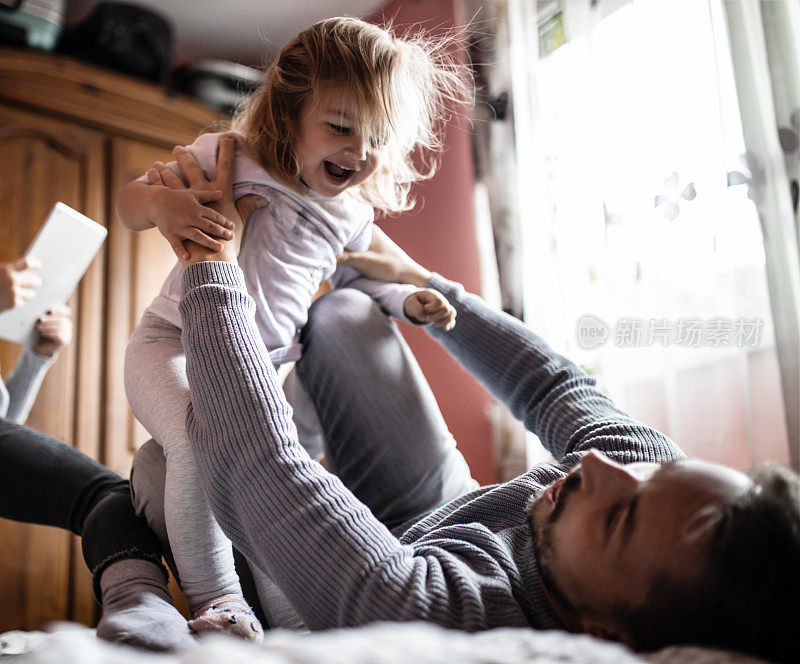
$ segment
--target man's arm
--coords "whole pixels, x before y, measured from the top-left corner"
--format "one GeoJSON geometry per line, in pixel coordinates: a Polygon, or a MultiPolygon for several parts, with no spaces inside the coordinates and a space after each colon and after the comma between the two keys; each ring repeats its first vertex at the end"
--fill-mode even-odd
{"type": "Polygon", "coordinates": [[[569,454],[597,448],[624,463],[638,460],[661,461],[684,455],[679,448],[663,434],[634,420],[618,409],[614,403],[596,387],[595,380],[566,358],[556,353],[537,335],[517,319],[492,309],[481,299],[464,291],[463,287],[434,274],[414,261],[376,226],[369,251],[344,252],[338,263],[357,269],[374,279],[392,280],[435,289],[445,295],[457,311],[457,326],[448,333],[433,328],[428,331],[523,422],[559,461],[569,454]]]}
{"type": "Polygon", "coordinates": [[[559,460],[572,453],[598,449],[624,463],[641,460],[662,461],[682,456],[680,449],[663,434],[638,422],[623,412],[596,385],[596,381],[571,361],[555,352],[536,334],[517,319],[488,307],[482,299],[465,291],[462,286],[434,274],[426,285],[443,293],[457,310],[459,322],[451,332],[444,334],[437,329],[429,329],[430,333],[520,419],[538,436],[546,448],[559,460]]]}
{"type": "Polygon", "coordinates": [[[191,402],[187,423],[203,486],[218,523],[237,547],[275,582],[311,629],[361,624],[378,620],[424,620],[472,631],[502,624],[527,624],[514,596],[514,587],[519,581],[515,565],[496,538],[479,524],[462,525],[420,548],[402,545],[336,477],[311,460],[298,442],[292,417],[254,321],[255,305],[245,289],[241,271],[231,263],[221,261],[192,263],[184,270],[181,309],[191,402]]]}

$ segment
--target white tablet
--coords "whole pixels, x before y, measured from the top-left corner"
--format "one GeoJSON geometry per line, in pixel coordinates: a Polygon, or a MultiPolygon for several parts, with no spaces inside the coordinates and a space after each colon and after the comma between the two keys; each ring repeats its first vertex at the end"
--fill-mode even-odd
{"type": "Polygon", "coordinates": [[[72,293],[107,236],[107,229],[63,203],[57,202],[42,227],[25,254],[39,260],[43,267],[35,272],[42,279],[42,286],[36,290],[36,296],[21,307],[0,313],[0,338],[30,346],[35,344],[37,340],[35,325],[39,317],[54,306],[65,303],[72,293]]]}

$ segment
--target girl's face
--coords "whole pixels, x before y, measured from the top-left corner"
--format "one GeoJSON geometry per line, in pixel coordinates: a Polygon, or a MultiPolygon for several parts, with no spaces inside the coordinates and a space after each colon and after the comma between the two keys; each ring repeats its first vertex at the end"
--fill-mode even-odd
{"type": "Polygon", "coordinates": [[[300,179],[316,193],[329,197],[335,196],[352,187],[357,186],[369,178],[380,165],[381,153],[379,141],[370,138],[357,126],[355,109],[345,94],[337,91],[330,91],[323,94],[318,105],[305,104],[302,110],[298,130],[296,152],[300,165],[300,179]]]}

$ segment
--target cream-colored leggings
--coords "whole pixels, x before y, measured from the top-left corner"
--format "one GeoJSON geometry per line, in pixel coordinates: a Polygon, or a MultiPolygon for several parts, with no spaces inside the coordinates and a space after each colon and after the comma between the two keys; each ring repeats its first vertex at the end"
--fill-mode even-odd
{"type": "MultiPolygon", "coordinates": [[[[202,489],[194,457],[186,433],[186,413],[190,399],[180,329],[154,314],[145,314],[133,334],[127,347],[124,372],[126,394],[133,413],[154,439],[163,447],[166,460],[166,478],[162,496],[141,497],[163,502],[169,544],[179,573],[181,587],[188,600],[190,610],[195,611],[204,604],[223,595],[241,595],[241,588],[235,571],[231,545],[214,518],[202,489]]],[[[294,407],[296,423],[311,456],[321,454],[321,435],[313,406],[304,391],[293,375],[285,385],[287,398],[294,407]]]]}
{"type": "Polygon", "coordinates": [[[124,373],[126,394],[133,413],[151,435],[163,447],[166,458],[166,479],[163,498],[167,531],[170,545],[180,578],[181,587],[188,600],[190,611],[194,612],[205,603],[224,595],[241,595],[241,588],[235,571],[231,544],[215,520],[202,489],[194,456],[187,437],[186,424],[187,408],[190,400],[185,361],[180,329],[155,315],[145,314],[132,336],[127,348],[124,373]]]}

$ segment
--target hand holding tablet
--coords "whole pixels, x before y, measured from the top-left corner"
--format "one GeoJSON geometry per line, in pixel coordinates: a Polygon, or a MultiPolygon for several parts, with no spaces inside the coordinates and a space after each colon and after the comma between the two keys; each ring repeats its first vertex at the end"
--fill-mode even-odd
{"type": "Polygon", "coordinates": [[[0,337],[20,344],[45,348],[39,334],[63,337],[63,316],[57,313],[74,290],[107,235],[106,229],[59,201],[52,209],[47,220],[22,258],[0,266],[0,337]],[[47,322],[43,328],[40,319],[47,322]]]}
{"type": "Polygon", "coordinates": [[[32,271],[42,268],[39,260],[32,256],[23,256],[15,260],[5,263],[0,263],[0,312],[23,306],[25,302],[35,297],[35,290],[42,285],[40,277],[32,271]]]}

